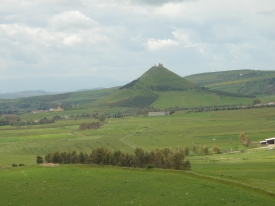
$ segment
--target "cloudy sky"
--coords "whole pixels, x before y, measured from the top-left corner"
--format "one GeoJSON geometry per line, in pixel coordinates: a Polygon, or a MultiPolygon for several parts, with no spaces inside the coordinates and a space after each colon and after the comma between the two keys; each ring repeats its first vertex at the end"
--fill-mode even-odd
{"type": "Polygon", "coordinates": [[[165,67],[182,76],[198,73],[240,69],[275,70],[275,0],[180,0],[77,0],[1,0],[0,15],[0,81],[19,78],[35,78],[94,77],[107,78],[125,82],[130,81],[138,77],[156,63],[163,63],[165,67]]]}

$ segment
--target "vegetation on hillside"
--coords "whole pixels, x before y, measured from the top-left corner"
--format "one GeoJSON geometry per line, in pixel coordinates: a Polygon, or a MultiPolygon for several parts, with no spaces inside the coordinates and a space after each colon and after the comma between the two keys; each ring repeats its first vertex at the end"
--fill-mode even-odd
{"type": "Polygon", "coordinates": [[[41,119],[37,120],[30,120],[22,121],[20,117],[18,116],[8,116],[3,119],[0,120],[0,126],[10,125],[11,126],[16,126],[33,125],[46,124],[50,124],[55,122],[55,119],[48,119],[45,117],[41,119]]]}
{"type": "Polygon", "coordinates": [[[261,95],[265,94],[274,95],[275,91],[275,71],[267,71],[245,70],[234,70],[232,71],[215,72],[207,73],[196,74],[189,76],[185,77],[186,79],[203,87],[207,87],[211,90],[216,90],[220,91],[240,94],[247,95],[261,95]]]}

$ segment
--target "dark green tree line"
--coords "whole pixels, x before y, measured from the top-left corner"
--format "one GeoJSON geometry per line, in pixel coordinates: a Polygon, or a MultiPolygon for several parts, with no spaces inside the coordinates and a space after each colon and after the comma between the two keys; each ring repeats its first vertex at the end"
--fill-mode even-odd
{"type": "Polygon", "coordinates": [[[58,152],[48,153],[44,158],[44,160],[39,157],[36,163],[40,163],[44,161],[48,163],[71,164],[90,164],[109,165],[125,167],[132,167],[145,168],[149,164],[153,165],[158,168],[168,169],[185,170],[191,170],[191,164],[189,160],[185,160],[186,153],[186,148],[184,149],[179,148],[175,150],[168,148],[161,149],[157,148],[155,150],[148,152],[140,148],[135,148],[134,154],[124,153],[119,150],[112,152],[102,147],[98,147],[89,154],[81,152],[79,154],[75,151],[69,152],[58,152]]]}

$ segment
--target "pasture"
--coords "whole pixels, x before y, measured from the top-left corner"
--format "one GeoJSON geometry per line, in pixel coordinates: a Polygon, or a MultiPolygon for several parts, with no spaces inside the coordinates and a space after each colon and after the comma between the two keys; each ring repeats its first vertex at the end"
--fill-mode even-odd
{"type": "Polygon", "coordinates": [[[204,179],[191,173],[178,171],[166,171],[155,169],[148,171],[144,169],[135,169],[76,165],[68,166],[63,165],[55,167],[32,166],[16,168],[0,169],[1,186],[0,191],[2,197],[1,202],[2,205],[232,205],[273,205],[273,199],[270,195],[238,185],[226,184],[217,180],[204,179]]]}
{"type": "Polygon", "coordinates": [[[239,205],[272,205],[275,195],[275,180],[271,178],[274,174],[275,149],[260,148],[258,141],[275,136],[275,108],[226,111],[217,111],[197,113],[186,113],[182,111],[169,116],[152,117],[142,116],[106,119],[106,124],[98,130],[91,130],[79,131],[78,128],[81,123],[95,121],[94,119],[68,120],[57,121],[53,124],[17,127],[5,126],[0,127],[0,179],[4,181],[0,190],[3,197],[13,197],[13,202],[8,198],[4,198],[5,204],[22,205],[37,205],[39,201],[46,205],[51,204],[69,204],[94,205],[122,205],[134,204],[141,205],[168,205],[172,198],[174,205],[216,205],[232,204],[239,205]],[[91,152],[91,150],[101,146],[111,150],[119,150],[126,152],[133,153],[135,147],[141,147],[148,151],[165,147],[174,148],[188,146],[191,152],[186,158],[190,160],[192,168],[190,172],[182,172],[158,170],[147,171],[143,169],[127,169],[110,167],[75,165],[70,165],[51,168],[35,165],[35,155],[44,155],[49,152],[60,151],[76,151],[91,152]],[[192,146],[200,147],[205,145],[211,148],[215,144],[221,149],[222,154],[199,155],[192,152],[192,146]],[[252,141],[250,148],[243,147],[238,140],[239,132],[247,133],[252,141]],[[11,168],[12,163],[28,165],[23,167],[11,168]],[[32,202],[27,202],[32,196],[32,202]],[[211,193],[215,197],[210,199],[211,193]],[[45,185],[43,181],[50,183],[45,185]]]}

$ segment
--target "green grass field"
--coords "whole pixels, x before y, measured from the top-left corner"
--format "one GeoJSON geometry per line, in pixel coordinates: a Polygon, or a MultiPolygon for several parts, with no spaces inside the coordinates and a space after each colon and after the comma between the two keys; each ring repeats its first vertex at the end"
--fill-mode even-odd
{"type": "Polygon", "coordinates": [[[84,166],[73,166],[44,167],[40,166],[33,166],[0,170],[1,184],[1,205],[232,205],[273,205],[274,200],[272,196],[254,189],[247,188],[241,185],[234,185],[229,182],[226,183],[218,180],[205,179],[200,176],[183,172],[156,170],[147,171],[144,169],[124,169],[108,167],[84,166]]]}
{"type": "MultiPolygon", "coordinates": [[[[201,205],[272,205],[275,198],[274,162],[275,158],[275,149],[259,148],[258,141],[275,136],[275,108],[256,109],[194,113],[177,112],[170,116],[150,117],[142,116],[107,119],[105,125],[97,130],[77,131],[80,123],[95,121],[90,119],[58,121],[53,124],[17,127],[5,126],[0,127],[0,172],[1,186],[0,193],[4,198],[3,206],[10,204],[17,205],[46,205],[50,204],[87,205],[124,205],[133,204],[141,205],[201,205]],[[210,148],[214,145],[218,145],[223,152],[222,154],[197,155],[191,152],[187,158],[191,161],[192,168],[190,173],[176,171],[164,170],[127,169],[107,167],[72,165],[51,168],[35,165],[35,155],[44,155],[49,152],[60,151],[77,151],[90,152],[97,147],[103,146],[107,149],[133,153],[135,147],[141,147],[149,151],[159,147],[177,148],[178,146],[199,147],[204,144],[210,148]],[[252,141],[252,146],[248,149],[239,144],[238,137],[240,131],[248,134],[252,141]],[[27,165],[23,167],[12,168],[13,163],[27,165]],[[215,198],[208,198],[213,194],[215,198]]],[[[23,115],[22,119],[28,118],[23,115]]]]}

